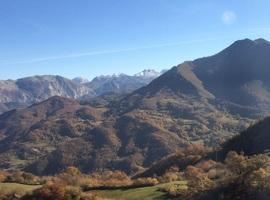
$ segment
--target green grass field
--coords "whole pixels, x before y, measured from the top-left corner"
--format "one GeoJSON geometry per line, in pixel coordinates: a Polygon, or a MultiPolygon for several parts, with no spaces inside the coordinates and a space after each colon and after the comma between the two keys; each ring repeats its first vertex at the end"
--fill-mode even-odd
{"type": "Polygon", "coordinates": [[[19,190],[26,192],[30,192],[41,187],[41,185],[29,185],[14,183],[0,183],[0,189],[2,189],[6,191],[10,191],[19,190]]]}
{"type": "Polygon", "coordinates": [[[168,183],[150,187],[146,187],[131,189],[123,190],[119,189],[115,190],[103,190],[97,191],[103,198],[111,200],[165,200],[166,194],[159,190],[165,187],[169,187],[173,185],[177,185],[177,187],[181,187],[183,189],[187,189],[187,183],[183,181],[178,181],[176,182],[168,183]]]}
{"type": "MultiPolygon", "coordinates": [[[[160,184],[155,186],[149,187],[145,187],[130,189],[125,189],[99,190],[94,192],[97,192],[102,197],[105,199],[110,200],[165,200],[166,198],[166,194],[159,189],[175,186],[182,189],[187,189],[187,183],[184,181],[175,181],[177,182],[173,182],[164,184],[160,184]]],[[[19,190],[26,193],[26,192],[30,192],[41,187],[43,185],[29,185],[14,183],[0,183],[0,191],[2,190],[6,192],[9,191],[14,191],[19,190]]]]}

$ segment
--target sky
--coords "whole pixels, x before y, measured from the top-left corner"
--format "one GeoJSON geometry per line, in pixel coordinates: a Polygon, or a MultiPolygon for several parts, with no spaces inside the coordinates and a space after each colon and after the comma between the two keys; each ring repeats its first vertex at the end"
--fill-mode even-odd
{"type": "Polygon", "coordinates": [[[96,76],[121,73],[132,74],[139,72],[145,69],[154,69],[159,70],[168,69],[185,61],[214,54],[225,48],[236,40],[247,38],[253,39],[260,38],[270,39],[270,0],[264,0],[143,0],[0,0],[0,79],[15,79],[27,76],[51,74],[64,76],[70,78],[80,76],[90,79],[96,76]]]}

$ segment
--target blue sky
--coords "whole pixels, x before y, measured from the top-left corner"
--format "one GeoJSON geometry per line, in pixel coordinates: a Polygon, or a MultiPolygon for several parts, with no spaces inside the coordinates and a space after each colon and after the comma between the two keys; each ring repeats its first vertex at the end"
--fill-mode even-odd
{"type": "Polygon", "coordinates": [[[0,0],[0,79],[12,79],[39,74],[58,74],[69,78],[80,76],[90,78],[103,74],[124,73],[133,74],[147,68],[159,69],[167,69],[184,61],[216,53],[238,39],[249,38],[253,39],[261,37],[270,40],[270,0],[228,0],[224,1],[214,0],[167,0],[0,0]]]}

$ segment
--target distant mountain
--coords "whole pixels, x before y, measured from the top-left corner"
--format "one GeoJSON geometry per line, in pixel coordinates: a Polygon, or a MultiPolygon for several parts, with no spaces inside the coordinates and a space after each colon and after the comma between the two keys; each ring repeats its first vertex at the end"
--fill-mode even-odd
{"type": "Polygon", "coordinates": [[[270,43],[263,39],[258,39],[253,41],[248,39],[237,41],[227,48],[219,53],[213,56],[196,60],[187,64],[192,71],[200,80],[208,91],[213,94],[216,98],[229,101],[242,106],[249,106],[260,109],[260,112],[269,113],[270,109],[270,82],[269,78],[270,72],[270,61],[269,57],[270,53],[270,43]]]}
{"type": "MultiPolygon", "coordinates": [[[[69,166],[77,166],[83,171],[93,171],[102,169],[121,169],[128,173],[133,174],[144,169],[165,156],[179,151],[191,144],[202,144],[210,146],[216,146],[240,132],[244,130],[258,118],[269,114],[268,100],[270,71],[267,66],[270,66],[270,44],[266,41],[261,39],[253,41],[246,39],[234,43],[230,46],[216,55],[182,63],[161,75],[146,85],[128,94],[117,95],[113,94],[100,96],[91,100],[88,99],[80,102],[62,97],[53,97],[43,102],[31,106],[22,110],[9,111],[0,116],[0,158],[1,168],[23,168],[36,173],[45,174],[58,172],[69,166]]],[[[110,90],[100,89],[104,93],[115,88],[121,88],[118,81],[123,79],[126,84],[131,80],[126,74],[112,77],[100,77],[95,80],[97,87],[92,86],[94,94],[104,82],[110,90]]]]}
{"type": "Polygon", "coordinates": [[[85,84],[96,92],[97,96],[109,93],[128,93],[148,84],[149,83],[154,79],[161,75],[161,73],[157,72],[154,70],[145,70],[132,76],[124,74],[104,76],[100,76],[95,78],[90,82],[85,84]]]}
{"type": "Polygon", "coordinates": [[[135,77],[150,78],[155,78],[161,75],[161,73],[154,70],[148,69],[149,70],[145,70],[141,72],[134,75],[135,77]]]}
{"type": "Polygon", "coordinates": [[[224,50],[213,56],[202,58],[192,61],[185,62],[176,67],[174,67],[153,81],[148,85],[140,89],[129,96],[129,104],[134,104],[136,99],[140,99],[152,97],[156,95],[159,96],[163,94],[165,96],[171,95],[190,97],[198,99],[205,99],[214,104],[222,104],[231,113],[236,113],[240,114],[266,116],[270,111],[270,83],[269,79],[270,69],[270,61],[269,57],[270,53],[270,43],[264,39],[252,40],[246,39],[237,41],[224,50]]]}
{"type": "Polygon", "coordinates": [[[68,79],[58,76],[44,75],[46,76],[36,76],[18,79],[19,80],[8,80],[0,81],[0,91],[1,95],[0,98],[0,102],[2,106],[0,107],[1,111],[9,110],[14,108],[23,107],[34,103],[43,101],[51,97],[56,95],[75,99],[87,95],[91,96],[95,94],[91,89],[83,85],[79,85],[68,79]]]}
{"type": "MultiPolygon", "coordinates": [[[[168,71],[154,80],[146,86],[139,89],[122,99],[115,105],[113,111],[116,115],[128,115],[139,120],[149,123],[154,126],[170,135],[174,135],[178,139],[179,145],[185,145],[184,141],[194,143],[203,143],[207,145],[217,145],[236,134],[240,131],[245,129],[249,124],[254,122],[254,120],[270,114],[269,108],[270,108],[268,95],[270,91],[269,79],[270,73],[270,43],[261,39],[254,41],[247,39],[238,41],[216,55],[182,63],[168,71]]],[[[168,137],[163,139],[168,142],[168,137]]]]}
{"type": "Polygon", "coordinates": [[[86,78],[80,77],[75,77],[77,78],[73,78],[72,81],[78,84],[83,84],[88,82],[90,81],[86,78]]]}
{"type": "Polygon", "coordinates": [[[106,94],[111,93],[119,93],[124,94],[135,90],[141,87],[146,85],[150,82],[155,78],[161,74],[153,70],[146,70],[134,76],[123,75],[125,74],[118,75],[106,76],[102,76],[94,78],[91,82],[87,78],[78,77],[71,80],[60,76],[44,75],[46,76],[35,76],[23,78],[16,80],[0,80],[0,114],[11,109],[19,108],[28,106],[34,103],[40,102],[45,100],[51,97],[56,95],[76,99],[85,99],[95,97],[106,94]]]}

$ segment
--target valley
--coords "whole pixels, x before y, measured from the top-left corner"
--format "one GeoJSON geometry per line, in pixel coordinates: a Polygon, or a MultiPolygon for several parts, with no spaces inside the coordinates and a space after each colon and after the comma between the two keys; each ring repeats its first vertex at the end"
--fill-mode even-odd
{"type": "Polygon", "coordinates": [[[270,200],[270,0],[231,0],[227,1],[205,0],[70,0],[0,0],[0,200],[270,200]]]}
{"type": "MultiPolygon", "coordinates": [[[[104,94],[91,97],[78,98],[76,91],[84,91],[85,83],[79,84],[65,80],[71,86],[77,86],[68,93],[52,93],[27,107],[19,108],[5,112],[0,117],[0,179],[4,197],[15,195],[17,199],[53,199],[62,200],[74,197],[81,200],[122,199],[147,199],[152,200],[175,199],[199,200],[220,198],[220,194],[226,199],[236,196],[247,199],[258,193],[262,195],[269,195],[269,133],[269,125],[270,87],[268,79],[270,60],[266,55],[270,55],[270,43],[262,39],[254,40],[245,39],[236,42],[220,52],[212,56],[185,62],[154,78],[139,87],[111,93],[112,87],[104,94]]],[[[48,83],[54,85],[48,78],[59,81],[61,77],[46,77],[46,82],[41,82],[42,87],[48,83]]],[[[43,90],[35,90],[25,82],[24,87],[40,95],[43,90]]],[[[96,82],[103,81],[104,77],[95,80],[96,82]]],[[[120,77],[109,77],[110,81],[120,77]]],[[[141,77],[141,74],[133,77],[141,77]]]]}

